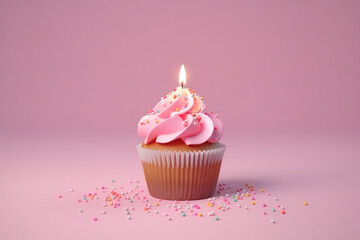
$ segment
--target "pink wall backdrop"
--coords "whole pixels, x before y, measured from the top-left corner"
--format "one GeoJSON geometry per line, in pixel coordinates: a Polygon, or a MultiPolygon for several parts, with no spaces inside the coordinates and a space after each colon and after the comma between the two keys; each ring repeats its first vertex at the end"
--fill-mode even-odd
{"type": "Polygon", "coordinates": [[[219,113],[230,133],[255,132],[360,132],[360,67],[360,1],[144,1],[2,1],[0,6],[0,132],[117,132],[128,130],[135,133],[137,121],[166,93],[178,84],[178,73],[182,62],[186,65],[188,76],[188,85],[204,97],[209,110],[219,113]]]}
{"type": "MultiPolygon", "coordinates": [[[[360,102],[360,1],[340,0],[279,0],[247,1],[153,0],[149,1],[35,0],[0,0],[0,240],[145,239],[262,239],[323,240],[360,239],[358,223],[359,216],[360,102]],[[197,201],[204,216],[182,216],[171,210],[172,222],[163,216],[163,211],[168,211],[164,201],[159,208],[159,214],[145,212],[143,202],[122,200],[120,208],[106,208],[106,214],[101,214],[100,200],[78,203],[77,199],[101,186],[130,186],[129,180],[137,180],[152,205],[156,200],[148,195],[140,160],[135,148],[141,141],[136,129],[139,119],[167,93],[178,85],[178,75],[182,62],[187,67],[188,87],[195,89],[204,99],[209,111],[217,112],[224,123],[225,131],[221,141],[227,146],[218,181],[234,186],[229,193],[248,184],[257,186],[256,206],[244,199],[241,208],[231,203],[229,212],[215,209],[219,222],[207,215],[209,208],[205,200],[197,201]],[[286,214],[269,210],[278,203],[285,207],[286,214]],[[132,220],[127,220],[124,207],[136,206],[131,213],[132,220]],[[268,205],[265,209],[261,204],[266,201],[268,205]],[[263,187],[266,193],[258,192],[263,187]]],[[[218,194],[215,199],[223,201],[218,194]]]]}

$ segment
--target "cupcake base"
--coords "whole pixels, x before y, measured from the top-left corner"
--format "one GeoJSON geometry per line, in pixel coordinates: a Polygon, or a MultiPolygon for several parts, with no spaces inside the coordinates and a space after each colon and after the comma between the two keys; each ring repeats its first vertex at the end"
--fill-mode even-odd
{"type": "Polygon", "coordinates": [[[140,145],[137,146],[142,162],[144,172],[149,192],[151,196],[162,199],[171,200],[193,200],[207,198],[213,196],[217,183],[223,155],[225,150],[225,145],[217,144],[215,148],[202,151],[187,152],[173,151],[150,150],[144,148],[140,145]]]}

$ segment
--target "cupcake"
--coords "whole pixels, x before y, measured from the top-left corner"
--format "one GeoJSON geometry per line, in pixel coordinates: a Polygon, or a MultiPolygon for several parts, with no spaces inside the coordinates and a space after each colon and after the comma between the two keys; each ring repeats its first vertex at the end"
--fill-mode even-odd
{"type": "Polygon", "coordinates": [[[223,132],[223,126],[217,114],[210,112],[205,112],[205,105],[202,98],[194,92],[196,91],[187,88],[177,87],[160,101],[146,116],[142,117],[138,124],[138,134],[144,139],[143,143],[138,145],[137,148],[141,159],[146,181],[150,195],[156,198],[171,200],[190,200],[201,199],[210,197],[214,194],[225,149],[225,145],[218,142],[222,136],[223,132]]]}

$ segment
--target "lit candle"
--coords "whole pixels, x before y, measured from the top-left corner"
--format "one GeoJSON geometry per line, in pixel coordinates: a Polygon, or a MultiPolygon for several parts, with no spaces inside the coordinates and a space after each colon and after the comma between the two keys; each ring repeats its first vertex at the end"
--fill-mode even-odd
{"type": "Polygon", "coordinates": [[[182,89],[186,83],[186,73],[184,65],[182,64],[179,75],[179,84],[181,85],[182,89]]]}

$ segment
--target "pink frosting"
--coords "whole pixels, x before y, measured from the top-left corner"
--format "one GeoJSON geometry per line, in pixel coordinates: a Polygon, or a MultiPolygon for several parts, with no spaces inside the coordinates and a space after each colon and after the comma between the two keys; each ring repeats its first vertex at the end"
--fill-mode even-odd
{"type": "Polygon", "coordinates": [[[181,139],[186,145],[194,145],[201,144],[207,141],[213,143],[218,142],[222,136],[223,132],[223,126],[217,114],[205,112],[205,105],[201,97],[200,97],[192,90],[185,88],[178,87],[161,100],[152,110],[149,110],[149,114],[143,117],[138,124],[138,134],[144,138],[144,143],[147,144],[156,139],[156,142],[161,143],[168,143],[177,139],[181,139]]]}

